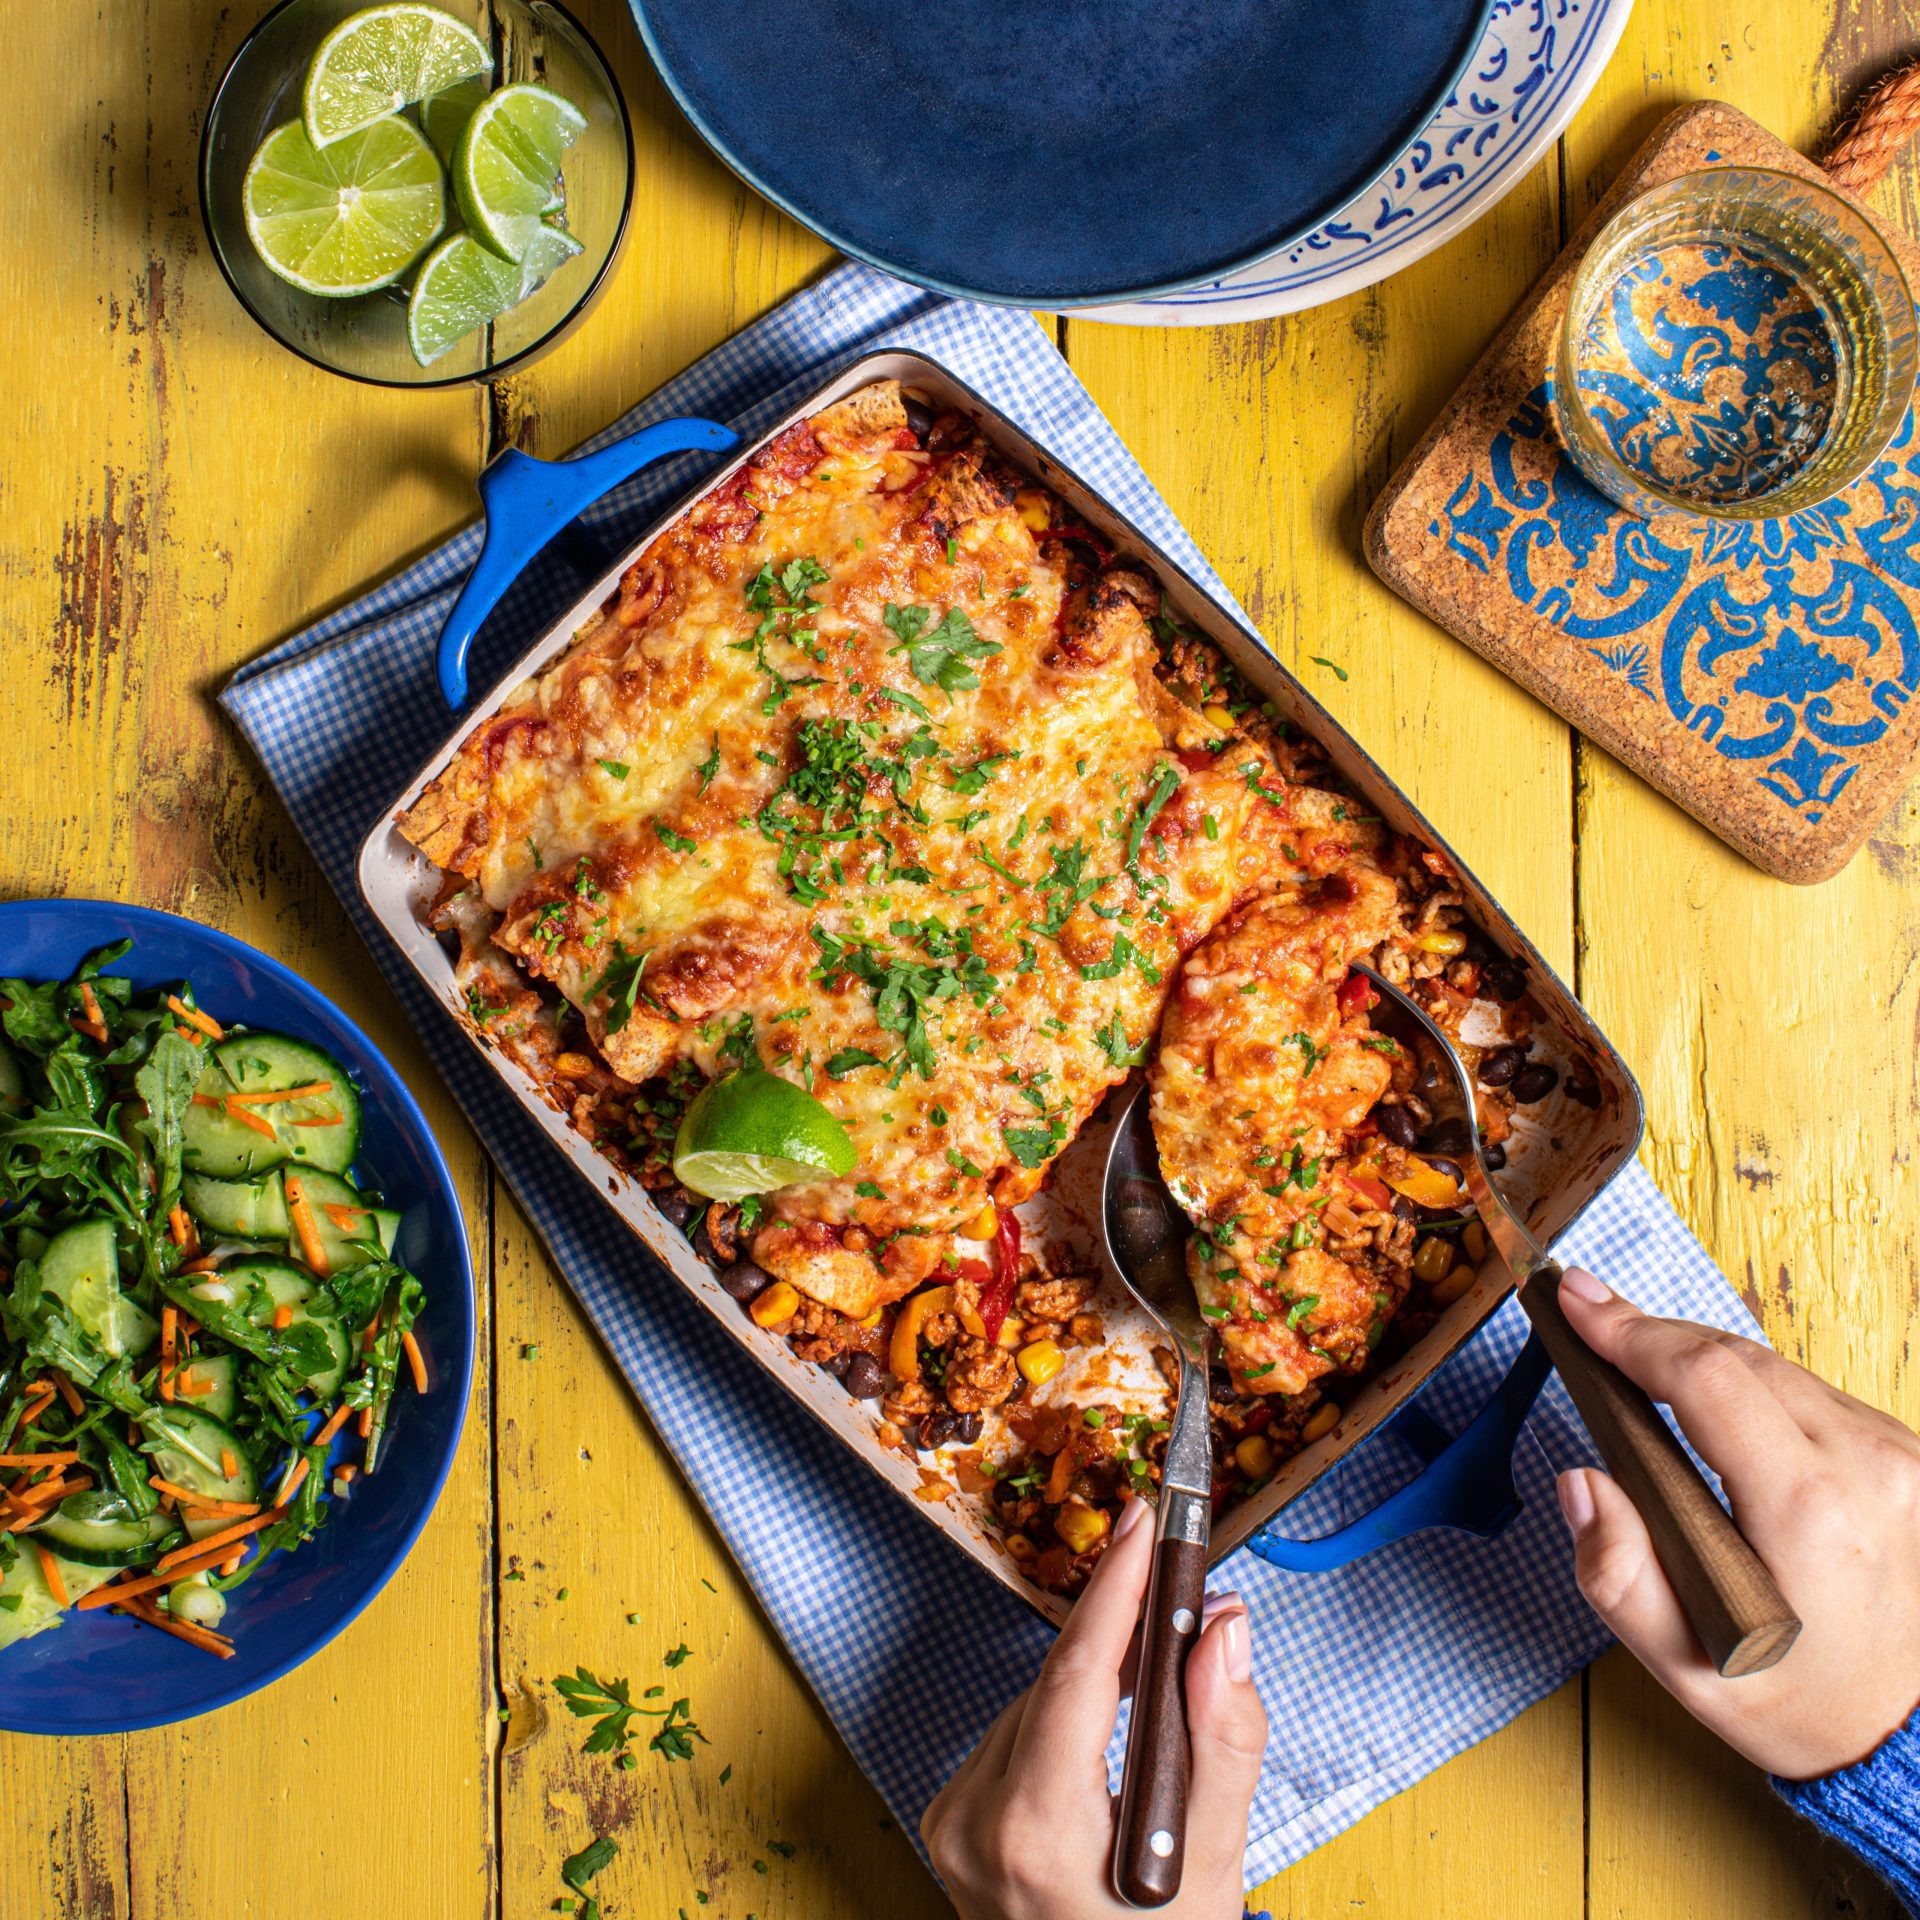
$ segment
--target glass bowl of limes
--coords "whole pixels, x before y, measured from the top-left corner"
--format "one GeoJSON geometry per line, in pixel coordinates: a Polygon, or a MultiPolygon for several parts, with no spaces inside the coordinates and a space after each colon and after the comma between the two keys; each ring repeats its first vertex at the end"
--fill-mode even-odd
{"type": "Polygon", "coordinates": [[[631,123],[607,62],[584,29],[555,0],[392,0],[284,0],[244,40],[218,86],[207,115],[200,160],[201,208],[216,259],[241,304],[277,340],[312,363],[359,380],[392,386],[441,387],[499,378],[552,346],[576,324],[607,279],[627,227],[634,187],[631,123]]]}

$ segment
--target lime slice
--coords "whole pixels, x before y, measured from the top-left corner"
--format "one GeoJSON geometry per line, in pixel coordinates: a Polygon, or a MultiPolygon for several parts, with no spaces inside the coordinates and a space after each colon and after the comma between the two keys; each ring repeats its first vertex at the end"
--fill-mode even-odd
{"type": "Polygon", "coordinates": [[[562,228],[542,227],[519,264],[501,258],[463,232],[446,241],[423,263],[409,300],[408,339],[418,363],[430,366],[462,338],[524,301],[555,269],[583,251],[582,244],[562,228]]]}
{"type": "Polygon", "coordinates": [[[437,7],[404,0],[353,14],[323,39],[309,67],[302,92],[302,116],[315,146],[326,147],[419,100],[447,89],[467,76],[491,74],[492,57],[488,46],[473,29],[437,7]]]}
{"type": "Polygon", "coordinates": [[[490,75],[480,74],[465,79],[451,87],[427,96],[419,105],[420,123],[444,165],[450,166],[460,137],[476,108],[487,98],[490,91],[490,75]]]}
{"type": "Polygon", "coordinates": [[[586,127],[586,117],[572,103],[540,86],[524,83],[498,89],[475,111],[461,136],[450,169],[463,219],[476,237],[507,259],[519,261],[541,227],[541,215],[552,208],[563,154],[586,127]]]}
{"type": "Polygon", "coordinates": [[[277,276],[309,293],[340,298],[372,291],[393,283],[440,233],[445,223],[445,190],[440,167],[425,136],[404,120],[386,119],[323,150],[314,148],[301,122],[290,122],[270,133],[253,158],[242,186],[247,231],[264,261],[277,276]]]}
{"type": "Polygon", "coordinates": [[[857,1155],[845,1128],[822,1103],[796,1085],[769,1072],[749,1069],[711,1083],[694,1101],[682,1119],[675,1145],[674,1174],[687,1189],[710,1199],[729,1203],[823,1175],[844,1175],[854,1167],[857,1155]]]}

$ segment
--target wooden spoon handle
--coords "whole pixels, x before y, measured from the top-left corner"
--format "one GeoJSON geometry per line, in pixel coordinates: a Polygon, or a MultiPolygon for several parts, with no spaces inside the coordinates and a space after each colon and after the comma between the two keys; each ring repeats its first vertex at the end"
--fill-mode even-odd
{"type": "Polygon", "coordinates": [[[1586,1344],[1565,1316],[1559,1300],[1560,1266],[1550,1261],[1527,1278],[1520,1299],[1609,1469],[1632,1501],[1648,1528],[1657,1556],[1707,1654],[1720,1673],[1729,1678],[1764,1670],[1786,1655],[1802,1624],[1645,1391],[1586,1344]]]}
{"type": "MultiPolygon", "coordinates": [[[[1164,1906],[1178,1893],[1182,1878],[1190,1762],[1184,1682],[1185,1663],[1199,1632],[1206,1580],[1206,1538],[1177,1537],[1192,1530],[1176,1511],[1157,1542],[1142,1625],[1137,1682],[1133,1700],[1113,1860],[1113,1881],[1120,1898],[1141,1909],[1164,1906]]],[[[1186,1505],[1196,1499],[1192,1494],[1166,1492],[1162,1499],[1186,1505]]]]}

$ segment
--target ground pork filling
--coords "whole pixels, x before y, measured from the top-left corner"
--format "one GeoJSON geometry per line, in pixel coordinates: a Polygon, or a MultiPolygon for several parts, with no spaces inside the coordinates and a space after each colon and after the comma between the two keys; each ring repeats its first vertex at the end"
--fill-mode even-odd
{"type": "MultiPolygon", "coordinates": [[[[1468,921],[1446,859],[1384,830],[1343,787],[1321,751],[1253,697],[1214,647],[1161,616],[1153,624],[1164,690],[1231,738],[1212,750],[1245,756],[1247,786],[1271,811],[1249,836],[1238,915],[1361,900],[1342,922],[1347,943],[1318,945],[1296,989],[1330,996],[1320,1025],[1285,1037],[1303,1044],[1302,1107],[1286,1141],[1251,1154],[1248,1193],[1209,1208],[1183,1194],[1196,1221],[1196,1284],[1227,1335],[1210,1382],[1216,1513],[1260,1491],[1286,1459],[1330,1430],[1367,1376],[1418,1340],[1468,1284],[1486,1247],[1454,1189],[1465,1130],[1436,1111],[1443,1070],[1428,1043],[1370,1040],[1365,1002],[1347,993],[1349,964],[1363,960],[1419,1000],[1476,1071],[1478,1116],[1497,1166],[1514,1109],[1545,1098],[1562,1072],[1536,1055],[1526,976],[1468,921]],[[1462,1022],[1476,1004],[1498,1009],[1502,1043],[1489,1049],[1460,1041],[1462,1022]]],[[[777,1279],[751,1258],[763,1207],[710,1205],[678,1187],[670,1167],[678,1120],[707,1077],[687,1059],[637,1086],[612,1070],[576,1009],[493,944],[494,916],[453,882],[431,920],[459,942],[457,969],[473,1031],[529,1071],[583,1136],[649,1192],[747,1314],[874,1409],[881,1445],[941,1460],[962,1490],[984,1498],[1008,1557],[1041,1588],[1070,1595],[1084,1585],[1127,1501],[1156,1493],[1172,1400],[1157,1414],[1055,1395],[1048,1383],[1107,1340],[1093,1276],[1060,1268],[1002,1225],[1023,1193],[1009,1186],[924,1260],[913,1291],[855,1318],[777,1279]]],[[[855,1223],[836,1229],[841,1249],[882,1261],[896,1248],[855,1223]]],[[[1068,591],[1097,590],[1105,557],[1088,546],[1068,591]]],[[[1597,1104],[1590,1072],[1571,1067],[1565,1092],[1597,1104]]],[[[1171,1047],[1183,988],[1174,977],[1160,1044],[1171,1047]]],[[[1183,964],[1205,965],[1203,937],[1183,964]]]]}

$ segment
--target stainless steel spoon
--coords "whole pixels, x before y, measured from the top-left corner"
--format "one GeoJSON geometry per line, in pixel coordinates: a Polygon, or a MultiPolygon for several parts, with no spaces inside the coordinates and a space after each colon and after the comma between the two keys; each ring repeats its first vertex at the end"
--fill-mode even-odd
{"type": "Polygon", "coordinates": [[[1469,1199],[1514,1278],[1522,1305],[1566,1386],[1604,1461],[1643,1517],[1662,1566],[1710,1659],[1721,1674],[1731,1678],[1766,1669],[1786,1655],[1802,1625],[1757,1555],[1643,1389],[1586,1345],[1566,1317],[1558,1299],[1561,1269],[1489,1179],[1468,1071],[1448,1037],[1413,999],[1369,967],[1356,969],[1433,1042],[1451,1072],[1454,1114],[1465,1126],[1470,1148],[1460,1165],[1469,1199]]]}
{"type": "Polygon", "coordinates": [[[1163,1178],[1143,1086],[1125,1106],[1111,1139],[1104,1181],[1103,1226],[1108,1255],[1138,1302],[1166,1333],[1180,1361],[1179,1388],[1161,1479],[1153,1563],[1147,1592],[1112,1863],[1113,1885],[1120,1898],[1136,1908],[1162,1907],[1181,1887],[1190,1761],[1183,1672],[1201,1622],[1211,1518],[1212,1464],[1207,1385],[1214,1337],[1198,1306],[1185,1261],[1190,1225],[1163,1178]]]}

